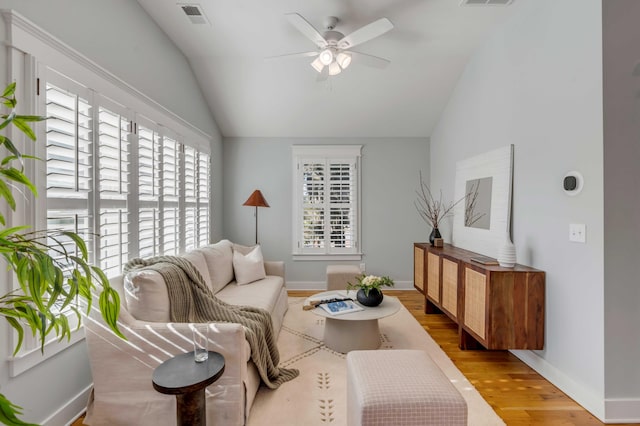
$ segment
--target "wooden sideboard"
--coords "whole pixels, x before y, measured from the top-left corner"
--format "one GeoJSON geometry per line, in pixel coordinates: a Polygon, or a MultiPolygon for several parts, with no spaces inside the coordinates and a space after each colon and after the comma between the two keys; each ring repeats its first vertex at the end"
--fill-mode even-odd
{"type": "Polygon", "coordinates": [[[482,347],[489,349],[544,349],[545,272],[519,264],[512,268],[505,268],[495,265],[483,265],[470,259],[482,255],[470,251],[454,247],[447,244],[443,247],[434,247],[427,243],[414,243],[414,287],[425,295],[425,313],[443,313],[458,324],[460,349],[470,349],[482,347]]]}

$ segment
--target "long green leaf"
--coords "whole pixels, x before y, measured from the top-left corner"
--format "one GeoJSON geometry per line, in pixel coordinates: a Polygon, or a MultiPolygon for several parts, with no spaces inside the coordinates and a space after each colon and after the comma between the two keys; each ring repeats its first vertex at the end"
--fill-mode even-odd
{"type": "Polygon", "coordinates": [[[88,258],[88,252],[86,244],[82,238],[78,235],[72,232],[67,231],[63,231],[62,234],[72,239],[78,248],[81,252],[82,256],[82,259],[86,261],[88,258]]]}
{"type": "Polygon", "coordinates": [[[5,229],[1,231],[0,232],[0,238],[5,238],[10,235],[15,234],[24,230],[29,229],[29,226],[23,225],[22,226],[18,226],[5,229]]]}
{"type": "Polygon", "coordinates": [[[12,153],[15,158],[21,161],[22,155],[9,138],[4,137],[2,142],[7,150],[11,153],[12,153]]]}
{"type": "Polygon", "coordinates": [[[9,179],[20,183],[28,187],[33,194],[37,197],[37,190],[35,186],[28,178],[24,173],[19,170],[12,167],[8,169],[0,169],[0,174],[4,175],[9,179]]]}
{"type": "Polygon", "coordinates": [[[16,115],[16,118],[22,120],[20,121],[29,122],[35,122],[44,121],[48,119],[46,116],[32,115],[16,115]]]}
{"type": "Polygon", "coordinates": [[[108,288],[104,288],[99,298],[99,303],[103,318],[108,325],[109,325],[113,332],[121,338],[126,340],[126,338],[120,331],[117,326],[117,321],[119,313],[120,300],[119,295],[115,289],[110,287],[108,288]]]}
{"type": "Polygon", "coordinates": [[[14,95],[16,88],[16,82],[13,82],[8,85],[1,96],[3,98],[7,98],[14,95]]]}
{"type": "Polygon", "coordinates": [[[42,161],[39,157],[28,155],[20,154],[20,158],[17,157],[12,155],[13,156],[8,156],[2,159],[0,163],[0,165],[4,166],[12,161],[17,160],[29,159],[37,161],[42,161]]]}
{"type": "Polygon", "coordinates": [[[36,142],[36,135],[32,128],[27,124],[27,122],[19,118],[19,116],[15,116],[13,120],[13,124],[19,129],[28,137],[32,140],[36,142]]]}
{"type": "Polygon", "coordinates": [[[15,329],[18,335],[18,340],[16,344],[16,346],[14,350],[13,355],[14,356],[18,353],[22,345],[24,336],[24,331],[20,323],[14,318],[10,316],[6,316],[5,318],[10,325],[15,329]]]}
{"type": "Polygon", "coordinates": [[[0,422],[6,425],[11,426],[39,426],[32,423],[28,423],[21,420],[17,417],[22,415],[22,408],[12,403],[2,394],[0,394],[0,422]]]}
{"type": "Polygon", "coordinates": [[[0,197],[4,198],[7,202],[12,211],[15,211],[16,206],[16,202],[10,189],[3,180],[0,180],[0,197]]]}
{"type": "Polygon", "coordinates": [[[0,130],[4,128],[13,121],[16,115],[16,113],[12,111],[10,114],[4,117],[6,119],[1,123],[0,124],[0,130]]]}

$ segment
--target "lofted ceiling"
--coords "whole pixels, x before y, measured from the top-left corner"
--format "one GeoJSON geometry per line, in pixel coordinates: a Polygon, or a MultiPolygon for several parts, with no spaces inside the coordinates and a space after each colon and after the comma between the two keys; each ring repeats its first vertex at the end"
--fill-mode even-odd
{"type": "Polygon", "coordinates": [[[136,0],[182,51],[189,61],[207,102],[223,136],[232,137],[429,137],[473,51],[512,10],[514,6],[461,6],[459,0],[201,0],[191,3],[178,0],[136,0]],[[340,18],[335,30],[347,34],[383,16],[395,25],[391,31],[354,49],[392,61],[385,69],[370,68],[354,59],[348,69],[324,82],[317,82],[317,72],[309,65],[313,58],[264,59],[271,56],[315,50],[314,44],[290,24],[284,14],[298,12],[321,33],[325,31],[323,23],[329,15],[340,18]],[[180,5],[197,4],[208,20],[208,24],[193,24],[180,5]]]}

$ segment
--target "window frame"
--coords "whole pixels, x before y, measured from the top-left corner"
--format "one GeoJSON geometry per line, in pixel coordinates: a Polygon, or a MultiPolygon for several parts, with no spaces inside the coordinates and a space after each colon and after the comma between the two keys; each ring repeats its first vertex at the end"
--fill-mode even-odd
{"type": "MultiPolygon", "coordinates": [[[[292,145],[292,257],[294,261],[361,260],[363,255],[362,250],[361,202],[361,167],[362,145],[292,145]],[[351,218],[355,229],[353,233],[354,239],[352,248],[331,248],[330,233],[326,232],[323,240],[325,247],[316,249],[305,248],[302,243],[304,231],[303,221],[304,203],[302,188],[304,184],[303,177],[302,162],[312,160],[324,164],[324,170],[330,169],[330,164],[339,162],[344,163],[352,163],[354,168],[353,176],[354,184],[352,189],[355,201],[352,205],[355,211],[351,218]]],[[[325,202],[323,207],[324,217],[330,217],[331,203],[325,202]]],[[[329,183],[325,180],[323,191],[327,191],[329,183]]],[[[325,231],[329,229],[330,224],[325,223],[325,231]]]]}

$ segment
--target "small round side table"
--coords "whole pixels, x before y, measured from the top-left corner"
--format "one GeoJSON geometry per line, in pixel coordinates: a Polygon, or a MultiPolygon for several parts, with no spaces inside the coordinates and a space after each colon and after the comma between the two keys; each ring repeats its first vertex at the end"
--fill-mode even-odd
{"type": "Polygon", "coordinates": [[[195,362],[193,351],[175,356],[164,362],[154,370],[152,380],[154,389],[160,393],[176,395],[177,419],[177,426],[206,426],[205,388],[216,381],[223,374],[225,367],[225,361],[223,356],[217,352],[209,351],[207,360],[200,363],[195,362]]]}

